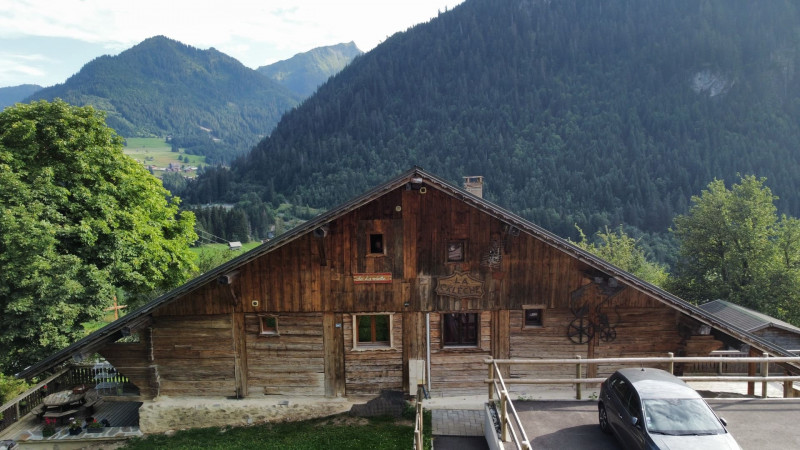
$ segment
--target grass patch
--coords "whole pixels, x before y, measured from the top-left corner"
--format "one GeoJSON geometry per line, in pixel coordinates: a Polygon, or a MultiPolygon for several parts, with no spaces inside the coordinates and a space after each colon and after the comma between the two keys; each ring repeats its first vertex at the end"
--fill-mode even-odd
{"type": "Polygon", "coordinates": [[[350,417],[346,414],[319,419],[296,422],[272,423],[246,427],[206,428],[179,431],[172,436],[156,435],[131,440],[122,448],[140,450],[157,448],[166,449],[271,449],[294,450],[342,449],[407,450],[413,446],[413,425],[406,420],[395,420],[391,418],[360,419],[350,417]]]}
{"type": "MultiPolygon", "coordinates": [[[[147,167],[151,165],[159,169],[154,170],[154,174],[159,177],[164,173],[164,169],[171,163],[176,167],[198,167],[205,163],[205,157],[200,155],[195,155],[185,154],[181,148],[179,152],[171,152],[171,146],[162,138],[125,138],[127,144],[123,149],[124,154],[134,159],[147,167]],[[179,156],[183,161],[178,160],[179,156]]],[[[186,172],[182,172],[184,176],[193,177],[196,175],[196,171],[192,170],[186,172]]]]}

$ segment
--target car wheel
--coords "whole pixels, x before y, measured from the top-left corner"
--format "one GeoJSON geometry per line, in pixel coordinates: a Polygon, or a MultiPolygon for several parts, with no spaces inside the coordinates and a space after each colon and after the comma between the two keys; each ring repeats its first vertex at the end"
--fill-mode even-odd
{"type": "Polygon", "coordinates": [[[611,433],[611,429],[608,420],[608,416],[604,406],[601,402],[598,406],[598,412],[599,424],[602,432],[609,434],[611,433]]]}

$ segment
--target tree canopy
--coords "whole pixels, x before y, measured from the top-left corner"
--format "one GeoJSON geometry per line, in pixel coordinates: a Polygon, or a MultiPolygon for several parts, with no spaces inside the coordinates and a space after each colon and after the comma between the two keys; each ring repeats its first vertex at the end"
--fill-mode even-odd
{"type": "Polygon", "coordinates": [[[657,263],[648,260],[644,251],[639,245],[637,240],[627,235],[621,226],[617,232],[612,232],[606,226],[605,231],[597,231],[597,242],[589,241],[582,230],[578,228],[581,240],[575,244],[581,248],[594,254],[630,273],[648,282],[662,287],[666,282],[668,275],[665,267],[657,263]]]}
{"type": "Polygon", "coordinates": [[[748,174],[728,190],[722,180],[715,180],[698,196],[692,196],[692,204],[687,214],[676,216],[673,230],[679,242],[680,254],[674,269],[670,289],[682,297],[699,303],[716,299],[723,299],[795,323],[800,322],[800,221],[783,215],[779,217],[774,203],[777,199],[763,179],[748,174]]]}
{"type": "Polygon", "coordinates": [[[0,371],[7,373],[21,369],[83,336],[82,322],[98,319],[113,299],[116,288],[124,291],[129,302],[146,297],[155,290],[167,289],[181,284],[194,267],[193,256],[187,247],[196,239],[193,214],[178,211],[179,199],[172,197],[146,169],[122,153],[122,139],[106,126],[103,115],[90,107],[76,107],[56,99],[53,103],[42,101],[7,108],[0,113],[0,311],[0,338],[5,351],[0,354],[0,371]]]}

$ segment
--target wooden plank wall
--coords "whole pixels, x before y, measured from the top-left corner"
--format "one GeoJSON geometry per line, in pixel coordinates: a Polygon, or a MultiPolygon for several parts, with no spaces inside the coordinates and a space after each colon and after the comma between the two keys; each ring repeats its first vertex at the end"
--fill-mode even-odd
{"type": "Polygon", "coordinates": [[[430,317],[431,327],[431,369],[430,390],[432,396],[473,395],[486,393],[486,385],[484,381],[487,375],[487,368],[484,360],[491,355],[491,312],[485,311],[480,313],[480,335],[479,346],[475,348],[444,347],[441,338],[442,315],[438,313],[431,313],[430,317]]]}
{"type": "Polygon", "coordinates": [[[160,394],[171,396],[235,396],[234,367],[234,348],[232,340],[232,324],[230,315],[209,315],[207,316],[162,316],[157,318],[152,326],[153,352],[154,362],[157,366],[160,379],[160,394]]]}
{"type": "Polygon", "coordinates": [[[376,394],[383,390],[402,390],[404,385],[403,375],[404,371],[403,356],[403,314],[394,314],[392,320],[392,348],[362,349],[354,347],[354,326],[352,314],[343,314],[344,353],[347,395],[355,395],[376,394]]]}
{"type": "Polygon", "coordinates": [[[276,314],[279,336],[259,336],[260,328],[258,314],[246,314],[245,323],[248,364],[248,391],[251,396],[264,395],[306,395],[325,396],[325,369],[323,335],[323,315],[319,313],[304,313],[300,314],[276,314]]]}
{"type": "Polygon", "coordinates": [[[151,372],[148,354],[148,345],[144,337],[145,333],[140,332],[140,342],[120,343],[113,343],[103,347],[100,354],[115,367],[118,372],[129,379],[135,386],[139,388],[140,396],[144,399],[152,399],[156,394],[154,387],[150,384],[151,372]]]}

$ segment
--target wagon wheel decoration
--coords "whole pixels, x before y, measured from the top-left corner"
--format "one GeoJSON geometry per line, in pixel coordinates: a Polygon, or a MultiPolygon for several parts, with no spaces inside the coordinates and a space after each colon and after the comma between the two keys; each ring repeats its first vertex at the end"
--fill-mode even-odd
{"type": "Polygon", "coordinates": [[[599,339],[604,342],[613,342],[616,338],[616,333],[615,328],[611,327],[602,327],[598,333],[599,339]]]}
{"type": "Polygon", "coordinates": [[[567,334],[568,338],[575,344],[581,344],[588,343],[593,338],[595,331],[592,323],[587,317],[578,317],[571,322],[568,327],[567,334]]]}

